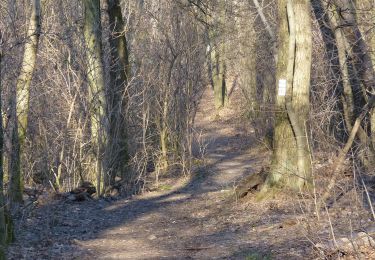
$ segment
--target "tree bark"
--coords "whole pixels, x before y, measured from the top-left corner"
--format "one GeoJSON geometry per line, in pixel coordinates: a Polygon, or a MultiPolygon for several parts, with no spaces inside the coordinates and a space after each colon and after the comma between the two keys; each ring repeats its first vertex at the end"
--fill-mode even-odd
{"type": "Polygon", "coordinates": [[[113,184],[116,176],[122,177],[126,174],[128,161],[129,159],[127,145],[127,138],[125,112],[126,106],[126,90],[130,74],[130,70],[127,45],[127,42],[124,30],[124,23],[119,0],[107,0],[108,12],[111,33],[109,41],[111,50],[111,57],[110,86],[110,98],[111,98],[109,106],[110,120],[109,125],[109,148],[106,155],[108,159],[109,167],[108,177],[106,181],[106,186],[113,184]]]}
{"type": "Polygon", "coordinates": [[[216,28],[216,32],[212,33],[210,39],[215,42],[211,51],[212,67],[213,76],[212,74],[213,81],[214,95],[214,103],[217,110],[225,106],[226,90],[226,80],[225,82],[226,75],[225,52],[225,41],[224,43],[225,34],[224,25],[225,27],[226,5],[225,0],[219,0],[218,9],[218,14],[216,19],[214,19],[215,24],[216,28]]]}
{"type": "Polygon", "coordinates": [[[9,196],[11,202],[22,202],[22,187],[21,162],[21,153],[24,147],[27,130],[28,121],[29,105],[30,87],[36,62],[40,31],[40,0],[33,0],[32,7],[26,39],[23,58],[19,76],[17,81],[16,92],[16,102],[11,102],[11,128],[10,126],[11,143],[9,163],[9,172],[10,176],[9,187],[9,196]]]}
{"type": "MultiPolygon", "coordinates": [[[[0,260],[1,260],[5,259],[6,241],[6,235],[5,210],[5,201],[3,187],[4,175],[3,154],[4,141],[3,136],[3,121],[1,117],[0,120],[0,260]]],[[[2,115],[2,82],[0,77],[0,115],[2,115]]],[[[2,50],[2,36],[0,31],[0,74],[1,72],[2,50]]]]}
{"type": "Polygon", "coordinates": [[[213,69],[213,76],[214,90],[215,108],[218,109],[224,107],[225,103],[226,88],[225,81],[225,63],[223,55],[223,43],[220,43],[216,50],[213,51],[214,66],[213,69]]]}
{"type": "MultiPolygon", "coordinates": [[[[350,74],[348,68],[348,58],[346,50],[347,50],[347,43],[344,35],[342,31],[338,27],[337,19],[337,15],[335,11],[328,7],[325,11],[326,12],[330,11],[328,17],[328,21],[332,30],[334,37],[333,41],[335,42],[337,49],[337,54],[339,70],[338,72],[341,74],[342,89],[342,93],[343,115],[347,129],[351,131],[352,127],[352,123],[354,116],[354,99],[352,87],[350,80],[350,74]]],[[[320,2],[321,6],[324,5],[320,2]]]]}
{"type": "Polygon", "coordinates": [[[293,28],[288,28],[287,0],[279,0],[278,4],[279,24],[279,43],[277,69],[277,81],[279,85],[278,95],[276,97],[276,105],[277,111],[274,132],[274,143],[273,158],[270,171],[264,187],[262,191],[265,192],[271,187],[275,187],[290,188],[295,190],[299,190],[307,184],[311,184],[311,160],[306,126],[309,112],[310,68],[311,70],[311,54],[312,46],[309,1],[297,0],[289,3],[289,8],[298,23],[295,23],[295,41],[290,33],[293,28]]]}
{"type": "MultiPolygon", "coordinates": [[[[257,62],[256,55],[253,54],[256,52],[256,38],[255,33],[253,28],[249,29],[246,29],[246,33],[241,37],[244,37],[246,41],[246,45],[241,47],[241,54],[238,62],[241,64],[241,71],[242,75],[240,77],[240,85],[243,93],[247,101],[247,106],[250,113],[251,111],[251,118],[254,119],[258,117],[258,113],[260,102],[257,93],[257,62]]],[[[268,85],[263,87],[268,88],[268,85]]],[[[241,30],[241,28],[238,29],[241,30]]]]}
{"type": "MultiPolygon", "coordinates": [[[[370,120],[371,130],[370,128],[371,134],[371,140],[372,148],[375,152],[375,108],[373,108],[370,112],[370,120]]],[[[373,69],[375,70],[375,28],[372,28],[371,33],[370,31],[370,36],[371,42],[370,40],[371,50],[371,57],[373,65],[373,69]]],[[[375,4],[372,0],[372,3],[370,3],[371,9],[371,17],[374,17],[375,13],[375,4]]]]}
{"type": "Polygon", "coordinates": [[[362,83],[369,91],[375,91],[375,74],[371,58],[368,47],[365,41],[362,36],[357,23],[355,7],[353,6],[353,2],[350,0],[335,0],[336,10],[338,12],[340,19],[338,26],[339,27],[334,29],[341,28],[352,50],[354,64],[359,76],[362,83]]]}
{"type": "MultiPolygon", "coordinates": [[[[335,0],[335,10],[336,15],[339,19],[332,18],[334,29],[336,31],[342,31],[345,36],[346,44],[346,52],[351,56],[357,76],[363,87],[364,100],[368,100],[367,92],[373,93],[375,90],[375,71],[373,65],[372,58],[370,54],[369,47],[366,43],[358,26],[356,14],[356,9],[352,1],[348,0],[335,0]]],[[[362,145],[365,149],[364,154],[360,154],[360,158],[365,167],[369,169],[373,167],[373,163],[375,159],[375,148],[371,141],[372,132],[368,133],[360,124],[357,135],[362,145]]],[[[371,125],[372,110],[370,109],[369,121],[371,125]]],[[[349,119],[351,125],[356,115],[349,119]]],[[[360,111],[362,111],[365,104],[361,104],[360,111]]]]}
{"type": "Polygon", "coordinates": [[[100,0],[83,0],[85,10],[84,27],[84,35],[86,46],[87,69],[87,73],[89,85],[89,96],[91,108],[90,123],[91,123],[92,153],[92,162],[95,166],[94,173],[96,177],[97,194],[101,197],[103,190],[103,179],[106,172],[106,164],[104,160],[105,149],[107,148],[108,137],[107,136],[108,121],[106,113],[106,103],[105,92],[104,71],[102,57],[101,28],[100,0]]]}
{"type": "MultiPolygon", "coordinates": [[[[311,156],[309,144],[307,124],[310,110],[310,85],[312,54],[312,35],[310,11],[310,2],[305,0],[289,0],[289,13],[295,16],[295,30],[295,52],[294,61],[289,59],[288,66],[288,74],[290,71],[290,79],[289,83],[293,84],[286,90],[290,92],[290,98],[287,91],[287,100],[286,105],[289,117],[294,133],[297,147],[298,169],[296,181],[299,188],[312,184],[311,156]]],[[[289,24],[290,32],[293,25],[289,24]]],[[[293,49],[289,49],[290,56],[293,49]]]]}
{"type": "MultiPolygon", "coordinates": [[[[287,180],[290,173],[296,170],[295,166],[297,162],[296,160],[297,156],[296,145],[291,125],[289,123],[287,112],[285,108],[285,96],[277,94],[275,99],[276,103],[275,106],[276,110],[273,141],[274,140],[272,162],[270,169],[270,173],[267,178],[265,188],[266,190],[270,187],[278,185],[287,180]]],[[[288,53],[289,40],[286,7],[287,0],[278,0],[278,15],[279,19],[278,36],[278,54],[276,78],[278,83],[282,82],[282,80],[286,80],[287,75],[288,53]]]]}

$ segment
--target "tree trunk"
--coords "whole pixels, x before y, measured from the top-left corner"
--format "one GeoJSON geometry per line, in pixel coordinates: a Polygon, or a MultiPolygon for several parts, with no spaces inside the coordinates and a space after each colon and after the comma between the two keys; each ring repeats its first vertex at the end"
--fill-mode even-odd
{"type": "Polygon", "coordinates": [[[272,30],[270,25],[262,9],[258,0],[252,0],[253,3],[257,10],[258,15],[259,15],[262,22],[266,28],[267,31],[270,37],[271,41],[275,41],[276,39],[276,37],[273,30],[272,30]]]}
{"type": "Polygon", "coordinates": [[[335,10],[330,10],[334,12],[329,16],[330,25],[334,32],[335,39],[337,47],[338,57],[340,67],[342,86],[343,84],[343,96],[342,94],[343,110],[345,125],[350,132],[352,128],[352,124],[354,117],[354,100],[352,88],[350,81],[350,76],[347,63],[348,59],[346,51],[347,47],[347,43],[345,37],[340,29],[334,29],[338,27],[338,26],[335,10]]]}
{"type": "MultiPolygon", "coordinates": [[[[371,121],[370,120],[371,127],[371,141],[373,150],[375,151],[375,108],[374,108],[370,111],[371,121]]],[[[371,47],[371,57],[373,65],[373,69],[375,70],[375,28],[372,28],[370,35],[371,43],[370,41],[371,47]]],[[[375,3],[371,4],[371,6],[372,10],[371,15],[373,18],[375,14],[375,3]]]]}
{"type": "Polygon", "coordinates": [[[130,75],[130,71],[127,46],[127,42],[124,31],[124,24],[119,0],[107,0],[109,21],[111,34],[109,42],[111,49],[111,67],[110,78],[111,82],[109,111],[110,115],[109,130],[109,148],[106,155],[109,162],[109,179],[106,180],[106,186],[113,184],[116,176],[123,177],[127,170],[127,164],[129,159],[127,145],[127,137],[125,116],[126,102],[126,89],[128,82],[128,78],[130,75]]]}
{"type": "MultiPolygon", "coordinates": [[[[285,94],[283,95],[276,95],[275,103],[276,110],[273,143],[273,155],[270,173],[267,178],[265,189],[286,182],[290,173],[296,170],[295,166],[297,163],[296,159],[297,157],[296,145],[291,126],[289,123],[287,112],[285,108],[285,94]]],[[[278,7],[279,25],[278,30],[278,54],[276,80],[281,85],[284,79],[285,81],[287,76],[288,52],[289,40],[286,7],[287,0],[278,0],[278,7]]]]}
{"type": "Polygon", "coordinates": [[[170,90],[173,70],[177,57],[178,56],[174,56],[170,62],[168,67],[166,79],[162,86],[163,86],[161,106],[161,112],[159,116],[158,123],[160,143],[161,155],[159,162],[159,166],[158,171],[164,172],[168,169],[169,165],[169,141],[168,143],[169,137],[169,132],[168,119],[170,111],[170,94],[171,96],[170,90]]]}
{"type": "Polygon", "coordinates": [[[92,153],[92,162],[90,162],[96,166],[93,172],[96,176],[97,195],[102,196],[103,180],[107,163],[103,160],[108,141],[107,134],[107,129],[106,104],[105,91],[104,72],[102,58],[101,27],[100,0],[83,0],[85,10],[84,29],[84,36],[86,45],[87,71],[89,86],[89,96],[91,108],[90,123],[91,123],[92,153]]]}
{"type": "MultiPolygon", "coordinates": [[[[372,58],[370,54],[368,46],[365,41],[360,30],[357,22],[356,11],[352,1],[348,0],[335,0],[336,10],[339,21],[332,23],[335,27],[334,30],[342,31],[345,36],[346,42],[346,50],[351,57],[352,57],[354,68],[358,78],[362,84],[364,96],[364,100],[368,100],[368,96],[365,91],[372,92],[375,90],[375,71],[373,65],[372,58]]],[[[366,132],[365,127],[359,126],[358,133],[358,137],[364,149],[364,154],[360,154],[359,157],[366,168],[370,169],[373,167],[373,163],[375,159],[375,150],[371,141],[371,133],[366,132]]],[[[370,116],[369,120],[371,121],[372,112],[370,109],[370,116]]],[[[361,104],[360,111],[365,104],[361,104]]],[[[352,118],[350,123],[353,122],[354,118],[352,118]]]]}
{"type": "MultiPolygon", "coordinates": [[[[5,212],[5,203],[3,187],[4,175],[3,168],[4,170],[3,161],[3,149],[4,145],[3,132],[3,121],[1,117],[0,119],[0,260],[6,259],[5,258],[6,241],[6,237],[7,231],[6,233],[5,212]]],[[[2,115],[2,83],[0,78],[0,115],[2,115]]],[[[1,47],[2,40],[2,36],[0,31],[0,74],[1,72],[2,50],[2,45],[1,47]]]]}
{"type": "Polygon", "coordinates": [[[293,43],[289,37],[287,9],[287,0],[278,0],[279,27],[279,41],[277,70],[278,94],[276,97],[276,105],[277,111],[274,132],[274,143],[273,158],[270,171],[264,187],[263,192],[274,186],[291,188],[297,190],[303,188],[305,184],[311,184],[311,163],[309,145],[307,135],[306,123],[308,118],[309,108],[309,100],[311,55],[312,45],[311,36],[310,13],[309,2],[301,0],[293,1],[294,4],[289,4],[298,23],[295,23],[295,43],[293,43]],[[290,44],[296,47],[290,50],[290,44]],[[288,63],[289,65],[289,77],[288,74],[288,63]],[[295,48],[295,57],[293,51],[295,48]]]}
{"type": "Polygon", "coordinates": [[[218,109],[224,107],[225,103],[226,88],[225,79],[225,63],[223,55],[223,46],[222,48],[223,43],[222,43],[217,46],[217,50],[212,51],[214,58],[213,76],[214,90],[214,98],[215,108],[218,109]]]}
{"type": "Polygon", "coordinates": [[[11,202],[22,202],[22,188],[21,163],[21,153],[24,147],[27,130],[28,120],[30,87],[36,62],[40,30],[40,0],[33,0],[32,5],[32,11],[30,17],[21,69],[17,82],[16,91],[16,103],[12,102],[11,109],[11,134],[11,145],[9,163],[9,172],[10,176],[9,189],[9,195],[11,202]]]}
{"type": "Polygon", "coordinates": [[[213,87],[214,89],[214,103],[217,110],[225,106],[226,90],[226,84],[225,80],[226,76],[225,51],[225,44],[224,40],[225,36],[225,32],[224,28],[225,24],[226,8],[225,0],[220,0],[218,6],[218,11],[219,13],[216,19],[214,19],[216,29],[215,33],[211,32],[210,40],[215,42],[211,51],[213,87]]]}
{"type": "MultiPolygon", "coordinates": [[[[311,155],[309,144],[307,124],[309,116],[310,106],[310,85],[312,54],[312,35],[310,11],[310,1],[304,0],[294,0],[292,5],[292,1],[289,0],[290,6],[293,9],[288,12],[292,15],[294,11],[295,22],[295,53],[294,62],[289,60],[290,71],[293,75],[292,91],[290,91],[292,99],[290,103],[292,105],[288,107],[289,101],[286,102],[289,118],[291,122],[296,140],[298,160],[298,172],[296,178],[298,188],[312,184],[311,155]]],[[[289,27],[293,26],[289,22],[289,27]]],[[[288,90],[291,90],[290,85],[288,90]]],[[[289,50],[289,56],[290,54],[291,50],[289,50]]],[[[287,82],[291,83],[292,81],[287,82]]]]}
{"type": "MultiPolygon", "coordinates": [[[[330,56],[335,55],[332,60],[337,61],[333,66],[334,71],[340,74],[342,86],[342,90],[340,91],[343,108],[343,116],[348,133],[352,131],[354,121],[360,110],[362,110],[363,104],[356,103],[356,95],[362,95],[357,88],[352,82],[357,81],[361,81],[361,76],[358,72],[363,71],[361,59],[364,54],[357,55],[356,52],[365,46],[364,40],[360,39],[361,43],[351,40],[350,44],[346,36],[353,38],[353,32],[356,31],[357,36],[361,34],[356,21],[354,6],[350,2],[344,1],[336,2],[340,4],[339,7],[332,4],[326,5],[320,0],[315,0],[314,3],[315,12],[321,16],[316,18],[326,22],[321,22],[321,28],[323,36],[325,36],[325,40],[328,52],[335,50],[330,56]],[[350,71],[349,67],[353,68],[354,72],[350,71]],[[344,12],[349,12],[345,15],[341,14],[344,12]],[[344,21],[345,16],[349,22],[344,21]],[[359,44],[354,49],[353,45],[359,44]],[[327,27],[326,24],[330,24],[330,28],[327,27]],[[353,27],[351,30],[345,27],[353,27]],[[331,39],[329,36],[330,32],[332,34],[331,39]],[[336,66],[339,70],[335,70],[336,66]]],[[[365,152],[359,156],[364,166],[370,166],[370,162],[374,160],[374,147],[371,143],[369,135],[366,131],[366,127],[359,125],[357,135],[361,145],[365,148],[361,150],[365,152]]],[[[368,70],[367,74],[372,73],[368,70]]]]}
{"type": "MultiPolygon", "coordinates": [[[[257,64],[256,55],[253,54],[256,52],[256,37],[253,28],[248,31],[246,31],[246,35],[244,35],[247,44],[242,48],[241,52],[241,56],[239,60],[241,64],[242,70],[242,74],[240,78],[241,80],[241,88],[244,95],[247,101],[247,106],[251,115],[251,119],[256,119],[258,116],[259,105],[257,93],[257,64]]],[[[264,86],[266,88],[270,86],[264,86]]]]}
{"type": "Polygon", "coordinates": [[[355,8],[351,0],[335,0],[336,10],[341,18],[340,22],[338,26],[342,29],[350,47],[352,50],[354,65],[358,73],[360,79],[362,83],[369,91],[373,91],[375,88],[375,74],[371,58],[367,44],[363,38],[358,26],[356,17],[355,8]]]}

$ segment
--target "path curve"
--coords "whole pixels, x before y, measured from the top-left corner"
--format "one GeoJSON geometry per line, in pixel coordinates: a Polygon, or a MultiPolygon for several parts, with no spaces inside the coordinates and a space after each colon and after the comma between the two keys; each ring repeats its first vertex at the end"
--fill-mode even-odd
{"type": "MultiPolygon", "coordinates": [[[[203,96],[196,117],[195,132],[198,137],[193,150],[198,156],[203,155],[202,159],[195,167],[191,178],[181,180],[175,184],[173,188],[166,191],[157,191],[116,201],[99,200],[80,203],[57,202],[36,211],[21,221],[18,237],[19,241],[10,247],[10,259],[170,259],[245,259],[255,253],[266,257],[273,249],[279,252],[285,248],[289,259],[293,259],[286,241],[275,239],[274,233],[268,234],[270,223],[280,221],[268,215],[269,209],[255,206],[251,209],[246,206],[237,205],[233,197],[233,187],[244,176],[260,170],[266,157],[255,148],[257,143],[250,125],[241,114],[241,90],[234,91],[229,106],[217,115],[214,108],[212,91],[208,87],[203,96]]],[[[292,238],[286,240],[289,244],[292,238]]]]}

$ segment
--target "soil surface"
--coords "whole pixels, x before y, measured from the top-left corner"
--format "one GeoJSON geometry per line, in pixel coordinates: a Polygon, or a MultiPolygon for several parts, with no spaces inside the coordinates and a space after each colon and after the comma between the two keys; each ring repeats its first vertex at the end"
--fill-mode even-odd
{"type": "Polygon", "coordinates": [[[24,209],[18,222],[16,231],[17,241],[9,249],[9,259],[309,259],[314,258],[313,244],[309,240],[302,221],[295,216],[301,213],[300,205],[289,204],[281,198],[263,203],[256,203],[251,200],[237,202],[233,195],[234,187],[242,177],[261,170],[262,166],[269,164],[269,154],[266,149],[256,137],[248,119],[241,114],[241,90],[235,90],[228,106],[217,114],[214,108],[211,88],[206,90],[200,103],[195,122],[196,141],[194,147],[194,152],[198,158],[194,162],[194,170],[190,177],[161,181],[158,190],[124,199],[105,199],[76,202],[65,200],[39,199],[38,203],[24,209]]]}

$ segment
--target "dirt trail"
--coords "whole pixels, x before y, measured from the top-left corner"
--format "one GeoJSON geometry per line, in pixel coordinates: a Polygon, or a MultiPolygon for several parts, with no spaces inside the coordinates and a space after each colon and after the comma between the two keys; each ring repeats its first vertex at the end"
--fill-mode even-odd
{"type": "Polygon", "coordinates": [[[216,119],[211,89],[207,89],[203,97],[196,118],[196,131],[201,133],[202,148],[206,146],[205,162],[206,166],[198,168],[191,179],[183,181],[172,191],[162,193],[156,192],[143,195],[130,202],[118,202],[106,209],[124,217],[108,221],[110,222],[119,221],[119,223],[101,233],[97,238],[82,243],[83,247],[97,252],[101,258],[140,259],[164,258],[187,259],[193,258],[200,259],[211,259],[217,257],[229,256],[234,253],[233,247],[236,243],[235,230],[230,227],[222,229],[218,223],[226,209],[222,203],[230,194],[236,180],[251,171],[252,161],[245,153],[251,142],[239,137],[245,133],[243,128],[240,134],[233,121],[235,110],[227,109],[222,112],[222,119],[216,119]]]}
{"type": "Polygon", "coordinates": [[[235,102],[241,100],[239,91],[235,92],[231,101],[232,105],[220,112],[220,116],[215,116],[211,92],[208,88],[203,97],[196,118],[196,132],[201,134],[200,145],[195,146],[196,153],[204,152],[204,165],[197,166],[191,178],[180,180],[173,188],[166,191],[150,192],[140,196],[116,201],[88,201],[81,203],[58,203],[37,211],[23,220],[23,224],[19,227],[18,242],[10,248],[11,259],[247,259],[247,257],[267,257],[272,254],[274,258],[287,259],[300,258],[302,252],[290,250],[290,244],[294,239],[301,240],[296,234],[286,240],[268,231],[271,222],[277,225],[290,212],[279,212],[277,219],[269,214],[269,208],[261,209],[249,206],[236,206],[232,194],[235,183],[243,176],[259,170],[265,158],[263,153],[254,152],[255,139],[250,126],[244,123],[236,110],[238,106],[235,102]]]}

